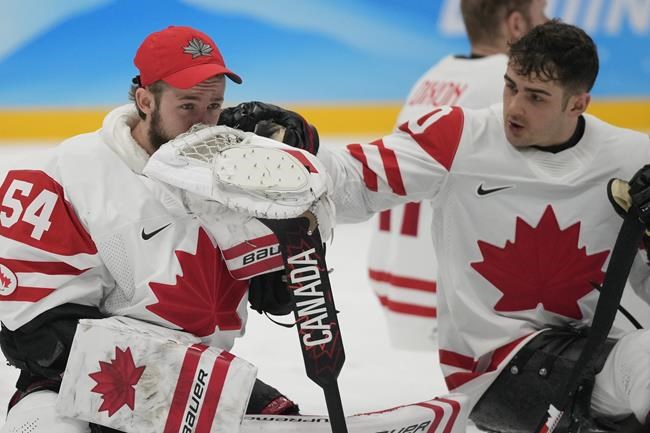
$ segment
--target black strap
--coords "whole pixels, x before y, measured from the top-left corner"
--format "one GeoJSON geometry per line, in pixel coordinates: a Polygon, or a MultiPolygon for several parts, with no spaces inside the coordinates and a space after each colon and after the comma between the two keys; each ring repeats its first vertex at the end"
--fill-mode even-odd
{"type": "MultiPolygon", "coordinates": [[[[565,386],[558,393],[554,399],[552,405],[561,412],[566,411],[580,389],[580,385],[584,379],[594,367],[594,362],[608,335],[615,318],[625,285],[646,226],[640,219],[636,210],[633,206],[626,216],[619,232],[607,269],[604,281],[586,344],[565,386]]],[[[552,428],[547,430],[546,424],[551,416],[549,410],[540,421],[535,432],[552,432],[552,428]]]]}

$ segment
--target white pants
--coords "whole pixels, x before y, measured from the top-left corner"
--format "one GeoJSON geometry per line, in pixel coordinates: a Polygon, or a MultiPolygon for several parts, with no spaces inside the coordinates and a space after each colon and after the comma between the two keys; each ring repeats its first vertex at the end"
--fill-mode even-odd
{"type": "Polygon", "coordinates": [[[9,412],[5,423],[0,432],[1,433],[90,433],[90,428],[88,422],[67,418],[60,417],[55,410],[55,405],[57,397],[56,392],[45,390],[35,392],[28,395],[18,402],[9,412]]]}
{"type": "Polygon", "coordinates": [[[641,423],[649,423],[650,399],[650,330],[639,330],[628,334],[618,341],[610,353],[602,370],[596,377],[591,403],[591,407],[595,414],[616,418],[622,418],[633,413],[641,423]]]}

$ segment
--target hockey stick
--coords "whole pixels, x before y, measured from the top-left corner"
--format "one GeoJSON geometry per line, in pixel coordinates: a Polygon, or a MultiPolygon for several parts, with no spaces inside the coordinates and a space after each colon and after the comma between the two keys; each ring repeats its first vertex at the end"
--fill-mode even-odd
{"type": "Polygon", "coordinates": [[[298,218],[275,220],[260,218],[261,222],[271,229],[278,239],[283,259],[303,356],[307,376],[323,389],[331,427],[332,433],[348,433],[337,381],[338,375],[344,363],[345,356],[335,307],[320,234],[313,221],[304,217],[298,218]]]}
{"type": "Polygon", "coordinates": [[[585,346],[582,351],[565,385],[558,393],[535,429],[536,433],[552,433],[558,425],[562,416],[571,403],[576,393],[580,391],[579,386],[585,374],[592,369],[596,357],[608,335],[615,318],[625,285],[646,226],[640,219],[636,210],[632,207],[625,218],[618,235],[606,272],[605,277],[585,346]]]}

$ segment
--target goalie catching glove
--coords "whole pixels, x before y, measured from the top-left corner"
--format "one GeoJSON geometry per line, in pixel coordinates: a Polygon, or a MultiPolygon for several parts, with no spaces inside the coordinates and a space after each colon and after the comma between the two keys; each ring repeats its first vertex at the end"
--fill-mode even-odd
{"type": "Polygon", "coordinates": [[[239,104],[234,107],[224,109],[220,116],[218,124],[227,126],[249,132],[253,132],[258,135],[279,141],[293,147],[305,150],[314,155],[319,151],[319,138],[316,128],[305,120],[302,116],[297,113],[278,106],[257,101],[252,101],[239,104]]]}
{"type": "Polygon", "coordinates": [[[334,216],[334,208],[329,196],[333,186],[324,166],[316,157],[305,151],[293,148],[277,141],[223,126],[208,126],[199,124],[192,127],[188,132],[165,144],[152,155],[143,171],[146,176],[185,191],[189,208],[204,217],[207,213],[222,214],[225,209],[257,218],[284,219],[299,217],[308,211],[316,217],[323,240],[328,239],[334,216]],[[214,201],[220,206],[214,207],[214,201]]]}

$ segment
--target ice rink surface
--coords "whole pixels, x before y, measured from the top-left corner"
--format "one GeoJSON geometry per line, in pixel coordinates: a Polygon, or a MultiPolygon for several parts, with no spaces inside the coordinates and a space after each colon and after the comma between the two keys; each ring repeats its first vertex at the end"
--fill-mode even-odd
{"type": "MultiPolygon", "coordinates": [[[[336,226],[333,240],[327,249],[327,263],[332,270],[331,281],[339,318],[346,355],[346,361],[339,378],[339,385],[346,415],[374,411],[430,399],[447,393],[438,363],[437,352],[409,352],[390,347],[386,325],[379,303],[372,293],[366,275],[366,257],[371,231],[370,222],[336,226]]],[[[251,310],[245,336],[237,342],[232,352],[259,367],[259,378],[276,387],[300,405],[302,414],[327,414],[322,391],[306,377],[296,330],[278,326],[263,316],[251,310]]],[[[0,420],[4,420],[5,409],[17,374],[16,370],[2,362],[0,366],[0,420]]],[[[19,146],[0,145],[0,158],[19,153],[38,151],[43,147],[43,143],[30,143],[19,146]]],[[[639,302],[628,301],[637,317],[649,320],[648,308],[639,306],[639,302]]],[[[323,145],[332,146],[358,141],[351,139],[325,140],[323,145]]],[[[467,427],[470,433],[479,432],[475,427],[467,427]]],[[[284,316],[280,320],[289,321],[291,316],[284,316]]]]}

